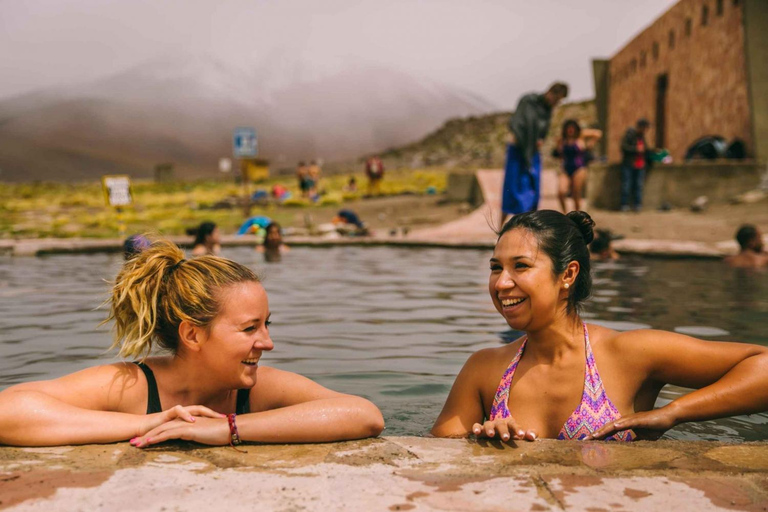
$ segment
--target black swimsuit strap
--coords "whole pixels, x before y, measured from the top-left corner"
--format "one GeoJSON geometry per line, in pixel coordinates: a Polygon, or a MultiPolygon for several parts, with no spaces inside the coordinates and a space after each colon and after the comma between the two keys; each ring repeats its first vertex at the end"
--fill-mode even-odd
{"type": "Polygon", "coordinates": [[[162,412],[162,408],[159,395],[156,379],[151,369],[145,364],[141,362],[134,362],[143,372],[147,380],[148,392],[147,407],[146,414],[152,414],[162,412]]]}
{"type": "MultiPolygon", "coordinates": [[[[161,404],[156,380],[153,372],[147,365],[141,362],[134,362],[143,372],[147,380],[148,392],[148,397],[146,414],[151,414],[163,411],[161,404]]],[[[241,389],[237,391],[236,408],[236,414],[246,414],[250,413],[250,403],[249,401],[250,389],[241,389]]]]}
{"type": "Polygon", "coordinates": [[[241,389],[237,391],[236,412],[238,414],[246,414],[250,413],[250,405],[249,401],[250,389],[241,389]]]}

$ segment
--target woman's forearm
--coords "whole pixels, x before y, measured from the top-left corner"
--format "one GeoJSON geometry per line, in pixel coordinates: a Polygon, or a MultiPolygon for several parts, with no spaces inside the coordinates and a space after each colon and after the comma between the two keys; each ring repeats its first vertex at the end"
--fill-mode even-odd
{"type": "Polygon", "coordinates": [[[747,358],[736,365],[715,383],[692,392],[674,401],[667,406],[672,412],[675,418],[675,423],[680,423],[692,421],[701,421],[742,414],[750,414],[768,410],[768,354],[759,354],[747,358]]]}
{"type": "Polygon", "coordinates": [[[341,397],[316,400],[262,412],[242,415],[237,417],[237,426],[240,437],[245,441],[272,443],[321,442],[355,439],[377,436],[384,429],[384,421],[378,408],[369,401],[359,397],[345,396],[341,397]]]}
{"type": "Polygon", "coordinates": [[[100,411],[84,409],[67,404],[41,392],[29,390],[6,390],[0,394],[0,444],[23,446],[52,446],[74,444],[107,443],[127,440],[141,433],[142,426],[146,421],[146,416],[114,412],[100,411]]]}

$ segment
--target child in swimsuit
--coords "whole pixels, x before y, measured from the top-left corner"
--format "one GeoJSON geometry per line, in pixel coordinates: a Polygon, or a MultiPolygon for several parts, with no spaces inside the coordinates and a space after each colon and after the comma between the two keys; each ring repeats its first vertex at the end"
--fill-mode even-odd
{"type": "Polygon", "coordinates": [[[709,342],[670,332],[646,330],[619,332],[583,321],[578,313],[591,292],[590,259],[587,244],[592,241],[594,221],[584,212],[570,212],[567,216],[549,209],[516,215],[501,230],[490,264],[489,292],[495,307],[512,329],[526,332],[523,337],[505,346],[478,351],[465,363],[431,432],[440,437],[476,436],[512,440],[544,438],[631,441],[637,438],[655,439],[678,423],[760,412],[768,407],[768,348],[750,344],[709,342]],[[667,383],[695,389],[661,408],[653,409],[660,390],[667,383]]]}
{"type": "Polygon", "coordinates": [[[207,255],[188,260],[174,243],[159,240],[125,263],[112,289],[110,317],[116,324],[114,345],[129,362],[98,366],[49,381],[29,382],[0,391],[0,444],[31,446],[106,443],[130,440],[133,446],[143,448],[175,438],[211,445],[237,444],[241,442],[280,443],[324,442],[377,436],[383,428],[383,417],[374,404],[360,397],[335,392],[294,373],[263,366],[260,359],[274,347],[269,333],[270,311],[266,293],[258,278],[249,268],[224,258],[207,255]],[[156,347],[163,353],[149,357],[156,347]]]}

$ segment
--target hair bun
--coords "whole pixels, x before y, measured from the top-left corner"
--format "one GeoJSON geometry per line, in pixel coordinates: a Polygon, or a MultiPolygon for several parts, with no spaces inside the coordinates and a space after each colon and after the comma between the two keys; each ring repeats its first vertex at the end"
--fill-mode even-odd
{"type": "Polygon", "coordinates": [[[593,230],[595,223],[589,214],[583,211],[571,211],[566,215],[570,220],[574,222],[582,235],[586,244],[590,244],[594,238],[594,232],[593,230]]]}

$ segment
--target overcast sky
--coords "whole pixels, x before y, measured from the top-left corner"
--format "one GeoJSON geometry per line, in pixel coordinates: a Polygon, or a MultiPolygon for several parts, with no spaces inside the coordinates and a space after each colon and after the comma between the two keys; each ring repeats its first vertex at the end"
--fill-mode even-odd
{"type": "Polygon", "coordinates": [[[36,89],[88,82],[160,56],[171,56],[187,52],[212,55],[244,69],[267,63],[296,60],[318,72],[328,72],[350,63],[368,62],[391,67],[476,93],[501,108],[512,109],[521,93],[541,89],[557,78],[571,83],[573,100],[593,97],[591,57],[609,57],[678,0],[270,0],[0,0],[0,99],[36,89]]]}

